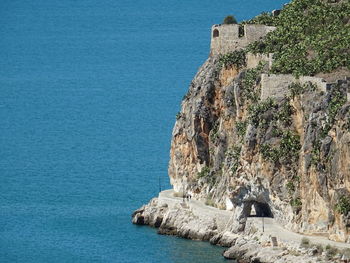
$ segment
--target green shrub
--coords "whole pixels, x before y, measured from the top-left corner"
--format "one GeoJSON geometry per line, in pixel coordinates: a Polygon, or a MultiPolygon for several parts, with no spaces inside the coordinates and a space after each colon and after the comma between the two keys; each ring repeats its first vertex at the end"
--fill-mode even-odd
{"type": "Polygon", "coordinates": [[[291,194],[294,193],[295,189],[295,186],[293,181],[288,181],[287,185],[286,183],[286,188],[287,188],[289,193],[291,194]]]}
{"type": "Polygon", "coordinates": [[[273,122],[272,127],[272,135],[275,137],[279,137],[283,135],[283,131],[277,126],[276,122],[273,122]]]}
{"type": "Polygon", "coordinates": [[[208,177],[210,173],[210,168],[208,166],[204,166],[206,167],[202,168],[201,173],[200,171],[197,175],[197,178],[208,177]]]}
{"type": "Polygon", "coordinates": [[[278,161],[280,156],[280,153],[278,149],[274,148],[270,145],[266,144],[264,144],[260,146],[260,153],[261,153],[264,160],[266,160],[274,162],[278,161]]]}
{"type": "Polygon", "coordinates": [[[330,125],[330,126],[334,124],[335,118],[341,107],[345,104],[346,100],[346,95],[343,91],[342,93],[341,86],[337,85],[331,90],[331,100],[328,105],[328,122],[330,125]]]}
{"type": "Polygon", "coordinates": [[[302,202],[300,198],[295,198],[297,199],[292,199],[290,202],[291,206],[294,207],[301,207],[302,206],[302,202]]]}
{"type": "Polygon", "coordinates": [[[311,156],[311,163],[315,165],[319,164],[321,160],[321,157],[320,152],[321,144],[320,140],[315,140],[313,143],[312,147],[311,156]]]}
{"type": "Polygon", "coordinates": [[[237,24],[237,21],[233,15],[229,15],[225,17],[223,21],[223,24],[237,24]]]}
{"type": "Polygon", "coordinates": [[[312,75],[321,72],[330,72],[341,67],[348,67],[350,70],[350,52],[348,47],[350,46],[350,26],[349,22],[350,5],[350,1],[342,1],[336,4],[329,3],[323,0],[294,0],[281,11],[281,14],[272,21],[267,15],[263,15],[261,20],[266,19],[268,23],[273,23],[278,29],[268,34],[264,40],[258,41],[251,44],[248,49],[254,53],[274,53],[274,61],[272,68],[272,73],[292,73],[297,76],[304,75],[312,75]]]}
{"type": "Polygon", "coordinates": [[[303,94],[308,91],[315,91],[317,87],[316,86],[316,85],[310,82],[308,82],[302,85],[302,84],[296,82],[291,84],[288,87],[288,89],[292,98],[294,98],[299,95],[303,94]]]}
{"type": "Polygon", "coordinates": [[[301,148],[300,139],[299,135],[294,134],[290,131],[286,131],[282,136],[281,142],[280,145],[280,156],[284,158],[286,160],[294,161],[298,160],[299,156],[299,151],[301,148]]]}
{"type": "Polygon", "coordinates": [[[289,101],[284,101],[281,106],[277,114],[277,119],[283,123],[283,124],[288,126],[291,125],[292,121],[292,116],[294,112],[294,110],[292,106],[290,105],[289,101]]]}
{"type": "Polygon", "coordinates": [[[236,129],[238,136],[242,138],[243,136],[244,138],[246,131],[248,122],[247,124],[247,121],[238,121],[236,124],[236,129]]]}
{"type": "Polygon", "coordinates": [[[216,121],[213,126],[213,127],[210,132],[210,137],[211,141],[214,141],[212,142],[216,141],[217,137],[218,139],[219,122],[217,121],[216,121]]]}
{"type": "Polygon", "coordinates": [[[331,90],[330,94],[330,98],[329,102],[327,106],[327,117],[326,122],[324,126],[320,131],[320,135],[318,139],[319,140],[325,138],[330,130],[334,124],[336,119],[336,115],[337,115],[339,111],[346,102],[346,95],[339,85],[335,85],[331,90]]]}
{"type": "Polygon", "coordinates": [[[270,126],[272,126],[272,134],[277,137],[281,137],[279,144],[274,147],[268,144],[264,144],[260,146],[260,152],[265,160],[268,160],[273,162],[282,161],[286,164],[289,164],[298,160],[299,158],[299,152],[301,148],[300,139],[299,135],[295,134],[288,130],[280,130],[277,125],[277,120],[278,120],[288,127],[292,122],[291,116],[294,110],[287,100],[278,109],[278,107],[275,101],[271,99],[268,99],[265,101],[250,105],[248,118],[253,125],[260,128],[265,129],[270,126]],[[270,109],[271,113],[267,113],[270,109]]]}
{"type": "Polygon", "coordinates": [[[272,98],[268,98],[267,100],[254,104],[250,105],[248,109],[249,115],[248,119],[249,119],[252,124],[257,127],[258,127],[261,122],[265,120],[264,119],[263,114],[269,110],[275,108],[277,108],[277,104],[276,103],[272,98]]]}
{"type": "Polygon", "coordinates": [[[350,198],[346,196],[341,196],[339,199],[338,203],[336,205],[336,210],[340,213],[344,215],[347,215],[350,211],[350,198]]]}
{"type": "MultiPolygon", "coordinates": [[[[328,133],[331,129],[336,121],[336,117],[338,113],[342,107],[346,102],[346,95],[339,85],[335,85],[330,92],[329,102],[327,106],[327,116],[325,124],[320,130],[319,135],[313,143],[311,154],[311,163],[315,165],[322,163],[321,156],[321,140],[326,137],[328,133]]],[[[312,127],[317,130],[317,123],[312,123],[312,127]]],[[[329,161],[330,156],[324,161],[329,161]]],[[[321,167],[323,166],[318,166],[321,167]]]]}
{"type": "Polygon", "coordinates": [[[248,99],[255,103],[259,100],[259,95],[254,89],[259,80],[260,76],[263,71],[264,67],[267,64],[261,62],[257,67],[252,69],[248,69],[245,73],[241,83],[242,85],[242,97],[246,99],[248,99]]]}
{"type": "Polygon", "coordinates": [[[246,66],[246,52],[243,50],[238,50],[222,55],[219,56],[219,63],[218,61],[219,68],[223,67],[228,68],[233,66],[237,68],[235,69],[240,69],[246,66]]]}

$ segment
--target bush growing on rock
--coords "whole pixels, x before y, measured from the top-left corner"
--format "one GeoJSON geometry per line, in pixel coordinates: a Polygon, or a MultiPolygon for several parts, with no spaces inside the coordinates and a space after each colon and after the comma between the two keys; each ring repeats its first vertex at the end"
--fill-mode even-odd
{"type": "Polygon", "coordinates": [[[223,24],[237,24],[237,21],[233,15],[229,15],[225,17],[223,21],[223,24]]]}
{"type": "Polygon", "coordinates": [[[221,55],[220,54],[219,60],[219,64],[218,62],[219,68],[220,68],[224,66],[225,68],[229,68],[233,66],[237,69],[240,69],[246,66],[246,52],[243,50],[237,50],[227,54],[221,55]]]}
{"type": "Polygon", "coordinates": [[[248,118],[253,125],[257,127],[262,123],[265,123],[266,121],[264,118],[264,113],[271,109],[276,108],[277,108],[277,106],[276,102],[272,98],[268,98],[267,100],[260,102],[256,104],[250,105],[248,110],[249,112],[249,116],[248,118]]]}
{"type": "Polygon", "coordinates": [[[263,73],[266,63],[262,63],[261,61],[257,67],[252,69],[248,69],[245,73],[241,83],[242,87],[242,97],[245,99],[250,100],[253,102],[257,102],[260,96],[259,92],[261,92],[255,88],[256,85],[260,80],[261,73],[263,73]]]}
{"type": "Polygon", "coordinates": [[[238,136],[241,136],[239,137],[243,138],[246,132],[248,122],[247,124],[247,121],[238,121],[236,124],[236,129],[238,136]]]}
{"type": "Polygon", "coordinates": [[[329,115],[328,126],[329,128],[334,124],[335,118],[339,111],[341,107],[345,104],[346,100],[346,96],[344,90],[343,92],[341,88],[339,85],[335,85],[332,90],[331,93],[331,99],[328,105],[328,117],[329,115]]]}
{"type": "Polygon", "coordinates": [[[350,198],[346,196],[341,196],[336,206],[336,210],[340,213],[344,215],[347,215],[350,211],[350,198]]]}
{"type": "Polygon", "coordinates": [[[310,91],[314,91],[317,89],[316,85],[310,82],[308,82],[304,84],[303,85],[299,83],[293,83],[287,87],[290,93],[291,98],[293,98],[293,99],[297,96],[305,93],[306,92],[310,91]]]}
{"type": "Polygon", "coordinates": [[[293,132],[287,131],[282,136],[280,147],[280,154],[282,158],[283,156],[286,160],[293,161],[291,162],[298,160],[299,151],[301,147],[300,142],[300,136],[292,133],[293,132]]]}
{"type": "Polygon", "coordinates": [[[292,116],[294,112],[294,110],[292,106],[290,105],[289,101],[285,100],[282,104],[279,111],[277,115],[277,119],[283,123],[283,124],[288,126],[291,124],[292,120],[292,116]]]}
{"type": "Polygon", "coordinates": [[[210,140],[213,142],[215,142],[219,135],[218,133],[219,129],[219,122],[215,122],[210,132],[210,140]]]}
{"type": "Polygon", "coordinates": [[[201,173],[200,171],[197,175],[197,178],[208,177],[210,172],[210,168],[208,166],[204,166],[206,167],[202,168],[201,173]]]}
{"type": "Polygon", "coordinates": [[[293,194],[296,189],[295,188],[294,182],[292,181],[288,181],[286,185],[286,187],[288,190],[289,194],[293,194]]]}
{"type": "Polygon", "coordinates": [[[291,206],[294,207],[301,207],[302,206],[302,202],[300,198],[295,198],[297,199],[292,199],[290,202],[291,206]]]}
{"type": "Polygon", "coordinates": [[[268,144],[264,144],[260,146],[260,153],[261,153],[264,160],[272,161],[273,162],[277,162],[279,158],[279,153],[278,149],[272,147],[272,146],[268,144]]]}

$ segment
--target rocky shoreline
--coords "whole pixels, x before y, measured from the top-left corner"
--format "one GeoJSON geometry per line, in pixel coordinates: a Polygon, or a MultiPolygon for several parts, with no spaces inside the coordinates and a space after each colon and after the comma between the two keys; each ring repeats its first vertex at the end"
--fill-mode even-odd
{"type": "MultiPolygon", "coordinates": [[[[163,191],[148,204],[133,213],[133,224],[156,226],[160,234],[173,235],[189,239],[205,241],[228,248],[224,253],[224,257],[250,262],[278,263],[289,262],[349,262],[350,244],[350,67],[344,64],[336,64],[335,61],[344,62],[343,49],[338,49],[338,56],[322,58],[321,54],[332,47],[318,46],[319,50],[305,49],[303,55],[294,60],[294,51],[289,40],[282,37],[292,33],[296,46],[306,48],[306,40],[326,33],[322,27],[315,31],[309,29],[316,23],[307,11],[318,12],[324,8],[331,15],[334,9],[347,15],[350,6],[340,1],[322,1],[296,0],[285,6],[277,18],[266,14],[250,24],[221,24],[212,26],[210,56],[199,69],[183,99],[172,134],[168,172],[173,191],[163,191]],[[187,194],[194,198],[186,202],[176,196],[187,194]],[[320,67],[322,59],[333,67],[320,67]],[[302,18],[306,26],[302,27],[298,20],[302,18]],[[291,56],[288,60],[285,51],[291,56]]],[[[332,36],[342,39],[344,34],[335,29],[332,36]]],[[[346,20],[333,20],[335,28],[346,20]]],[[[321,24],[324,18],[323,12],[318,18],[321,24]]]]}
{"type": "Polygon", "coordinates": [[[229,248],[222,255],[228,259],[235,259],[239,262],[270,263],[309,262],[315,263],[324,262],[339,262],[345,253],[343,249],[335,250],[334,245],[329,245],[329,249],[319,244],[313,244],[306,240],[299,243],[291,241],[287,242],[272,237],[270,232],[266,230],[263,232],[259,224],[261,218],[254,218],[247,220],[244,231],[239,232],[235,231],[234,217],[231,216],[232,212],[223,210],[208,206],[197,200],[183,202],[182,198],[171,197],[169,191],[166,193],[162,192],[158,198],[153,198],[148,204],[141,207],[132,214],[132,223],[140,225],[147,225],[153,227],[158,228],[158,234],[171,235],[193,240],[207,241],[211,244],[229,248]]]}

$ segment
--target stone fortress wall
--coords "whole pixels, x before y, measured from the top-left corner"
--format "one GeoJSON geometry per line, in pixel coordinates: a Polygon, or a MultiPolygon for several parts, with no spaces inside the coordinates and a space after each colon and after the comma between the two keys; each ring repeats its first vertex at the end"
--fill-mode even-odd
{"type": "Polygon", "coordinates": [[[260,99],[265,100],[270,97],[270,98],[281,99],[289,93],[288,86],[294,83],[298,83],[303,85],[309,82],[315,85],[318,91],[321,91],[325,93],[331,90],[334,85],[340,85],[346,87],[347,102],[350,102],[350,78],[348,77],[336,81],[331,83],[327,82],[322,78],[310,76],[302,76],[297,78],[290,74],[261,74],[261,94],[260,99]]]}
{"type": "MultiPolygon", "coordinates": [[[[277,28],[271,26],[251,24],[244,25],[234,24],[220,24],[218,25],[213,25],[211,29],[211,42],[210,55],[216,56],[219,55],[224,54],[245,48],[251,43],[259,40],[266,36],[270,32],[271,32],[277,28]]],[[[283,98],[288,91],[288,86],[294,82],[302,84],[309,82],[313,83],[317,87],[319,91],[327,92],[334,83],[327,83],[324,79],[310,76],[303,76],[297,79],[293,75],[287,74],[261,74],[261,99],[264,100],[270,97],[278,99],[283,98]]],[[[247,69],[255,68],[260,62],[266,62],[271,69],[273,61],[273,54],[265,55],[267,54],[255,54],[247,53],[247,69]]],[[[350,79],[336,81],[339,84],[344,84],[343,82],[349,82],[350,79]]],[[[347,99],[350,103],[350,90],[347,91],[347,99]]]]}
{"type": "Polygon", "coordinates": [[[211,54],[216,55],[223,54],[244,48],[249,44],[262,38],[268,33],[276,29],[275,27],[262,25],[255,25],[224,24],[214,25],[213,24],[211,32],[211,54]]]}
{"type": "Polygon", "coordinates": [[[264,100],[270,97],[272,98],[281,99],[289,93],[288,86],[295,82],[302,84],[302,85],[310,82],[316,86],[318,90],[325,92],[327,91],[327,87],[331,85],[321,78],[314,77],[308,76],[303,76],[297,79],[293,75],[289,74],[261,74],[261,95],[260,100],[264,100]]]}

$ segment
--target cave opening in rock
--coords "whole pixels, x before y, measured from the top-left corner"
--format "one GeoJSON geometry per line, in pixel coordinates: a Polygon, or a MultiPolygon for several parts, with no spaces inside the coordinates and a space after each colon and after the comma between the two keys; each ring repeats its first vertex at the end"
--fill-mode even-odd
{"type": "Polygon", "coordinates": [[[243,203],[243,211],[244,217],[269,217],[273,218],[273,215],[269,206],[267,203],[260,202],[254,201],[248,201],[243,203]]]}

